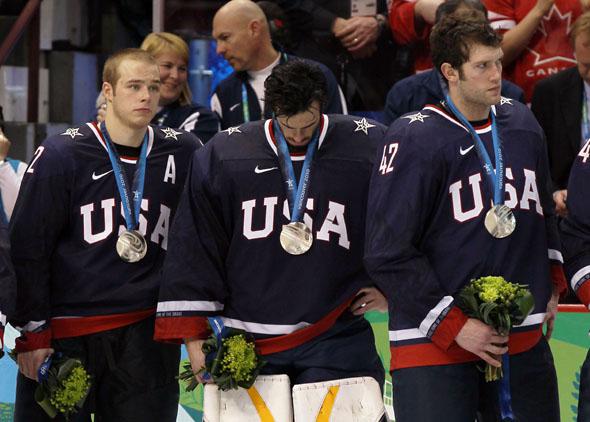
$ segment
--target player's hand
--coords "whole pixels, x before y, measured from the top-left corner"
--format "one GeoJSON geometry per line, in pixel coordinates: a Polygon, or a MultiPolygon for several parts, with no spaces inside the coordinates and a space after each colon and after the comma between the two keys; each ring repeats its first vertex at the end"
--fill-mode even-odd
{"type": "Polygon", "coordinates": [[[490,365],[497,367],[501,367],[501,361],[500,356],[506,353],[508,350],[507,344],[508,340],[508,336],[501,336],[490,326],[476,319],[469,318],[455,339],[456,343],[464,349],[478,356],[490,365]]]}
{"type": "Polygon", "coordinates": [[[42,349],[38,349],[27,352],[22,352],[18,353],[17,357],[17,361],[20,372],[25,376],[30,379],[38,382],[38,372],[39,368],[46,358],[54,353],[54,349],[50,348],[44,348],[42,349]]]}
{"type": "Polygon", "coordinates": [[[369,311],[388,312],[388,302],[384,295],[376,287],[367,287],[359,290],[355,299],[349,308],[354,315],[362,315],[369,311]]]}
{"type": "Polygon", "coordinates": [[[202,346],[205,341],[206,340],[190,338],[185,338],[185,343],[191,365],[192,370],[195,375],[196,380],[200,383],[209,383],[213,381],[210,379],[203,379],[202,375],[202,371],[205,367],[205,355],[202,350],[202,346]]]}
{"type": "Polygon", "coordinates": [[[377,20],[371,16],[357,16],[346,20],[346,23],[342,29],[333,33],[338,38],[341,43],[351,54],[361,50],[367,46],[375,43],[379,36],[380,30],[377,20]]]}
{"type": "Polygon", "coordinates": [[[546,323],[546,331],[545,336],[548,341],[551,338],[554,326],[554,322],[557,314],[558,309],[559,293],[554,289],[551,297],[547,305],[546,312],[544,319],[544,323],[546,323]]]}
{"type": "Polygon", "coordinates": [[[433,26],[435,19],[436,11],[439,5],[443,3],[445,0],[419,0],[415,3],[414,10],[414,14],[428,24],[433,26]]]}
{"type": "Polygon", "coordinates": [[[4,160],[7,156],[11,146],[11,142],[10,141],[5,135],[1,129],[0,130],[0,160],[4,160]]]}
{"type": "Polygon", "coordinates": [[[566,203],[567,199],[567,188],[562,190],[558,190],[553,193],[553,199],[556,205],[555,210],[556,214],[562,217],[566,216],[568,212],[566,203]]]}

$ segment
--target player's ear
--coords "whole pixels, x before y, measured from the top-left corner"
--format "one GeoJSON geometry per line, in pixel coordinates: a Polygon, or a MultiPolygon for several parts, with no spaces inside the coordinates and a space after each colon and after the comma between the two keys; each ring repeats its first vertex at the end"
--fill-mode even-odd
{"type": "Polygon", "coordinates": [[[102,92],[107,102],[112,102],[112,98],[114,94],[114,90],[112,86],[109,82],[103,82],[102,87],[102,92]]]}
{"type": "Polygon", "coordinates": [[[441,66],[441,72],[443,76],[447,81],[452,82],[456,82],[459,78],[459,74],[458,70],[454,68],[451,64],[444,62],[441,66]]]}

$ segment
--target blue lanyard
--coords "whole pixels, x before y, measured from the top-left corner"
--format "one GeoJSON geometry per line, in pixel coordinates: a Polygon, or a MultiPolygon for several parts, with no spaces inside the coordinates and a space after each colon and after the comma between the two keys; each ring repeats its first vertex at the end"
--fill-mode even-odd
{"type": "Polygon", "coordinates": [[[476,151],[479,158],[482,163],[489,183],[493,189],[493,197],[494,205],[504,204],[504,177],[505,171],[503,158],[501,141],[498,135],[495,114],[491,111],[491,125],[493,145],[496,167],[495,171],[490,158],[481,139],[473,127],[465,117],[458,110],[451,100],[448,94],[446,96],[446,102],[449,108],[452,112],[468,130],[473,139],[476,151]]]}
{"type": "MultiPolygon", "coordinates": [[[[242,107],[243,117],[244,123],[250,122],[250,115],[247,90],[246,83],[242,83],[241,91],[242,103],[242,107]]],[[[286,53],[280,53],[282,54],[283,62],[284,62],[288,61],[288,57],[286,53]]],[[[264,115],[264,110],[261,110],[261,115],[264,115]]]]}
{"type": "Polygon", "coordinates": [[[247,90],[246,85],[245,83],[242,83],[242,107],[244,124],[250,121],[250,116],[248,98],[247,90]]]}
{"type": "Polygon", "coordinates": [[[296,180],[292,161],[289,152],[287,144],[276,119],[273,119],[273,128],[277,139],[279,162],[283,177],[287,186],[287,198],[289,205],[291,218],[291,222],[296,222],[301,221],[309,191],[309,187],[311,179],[311,164],[316,151],[319,139],[319,125],[307,147],[304,164],[301,173],[299,183],[296,180]]]}
{"type": "Polygon", "coordinates": [[[105,139],[105,143],[114,173],[122,204],[126,222],[126,226],[128,230],[135,230],[138,226],[141,203],[143,196],[146,166],[147,162],[147,150],[148,138],[147,131],[144,137],[139,158],[138,158],[130,193],[125,170],[122,164],[118,153],[115,148],[109,135],[104,122],[100,123],[100,129],[105,139]],[[130,198],[133,191],[133,209],[132,211],[130,198]]]}
{"type": "Polygon", "coordinates": [[[590,137],[590,123],[588,113],[588,108],[586,90],[584,86],[583,93],[582,116],[582,131],[581,129],[582,135],[581,145],[582,147],[590,137]]]}

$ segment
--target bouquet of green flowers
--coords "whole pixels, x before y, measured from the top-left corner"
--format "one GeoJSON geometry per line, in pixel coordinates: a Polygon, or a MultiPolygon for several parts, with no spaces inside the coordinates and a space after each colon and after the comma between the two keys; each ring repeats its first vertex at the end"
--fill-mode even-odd
{"type": "MultiPolygon", "coordinates": [[[[477,319],[492,327],[501,335],[507,335],[513,326],[522,323],[534,308],[534,299],[527,286],[506,281],[503,277],[488,276],[473,280],[460,291],[457,301],[459,306],[467,316],[477,319]]],[[[484,371],[486,381],[493,381],[502,378],[503,374],[502,369],[487,364],[484,371]]]]}
{"type": "MultiPolygon", "coordinates": [[[[39,384],[34,395],[36,402],[40,405],[50,418],[54,418],[59,414],[63,415],[66,420],[75,413],[82,408],[91,386],[90,376],[85,369],[80,360],[62,356],[61,353],[56,353],[46,359],[39,369],[39,384]]],[[[16,353],[13,349],[9,354],[16,362],[16,353]]]]}
{"type": "MultiPolygon", "coordinates": [[[[246,334],[243,330],[224,327],[217,331],[210,320],[214,333],[203,343],[202,350],[206,357],[206,363],[199,373],[209,374],[218,388],[224,391],[241,387],[247,389],[253,385],[261,369],[265,363],[257,351],[253,340],[247,339],[246,334]]],[[[191,391],[198,385],[191,367],[190,363],[186,363],[178,378],[187,382],[186,391],[191,391]]]]}

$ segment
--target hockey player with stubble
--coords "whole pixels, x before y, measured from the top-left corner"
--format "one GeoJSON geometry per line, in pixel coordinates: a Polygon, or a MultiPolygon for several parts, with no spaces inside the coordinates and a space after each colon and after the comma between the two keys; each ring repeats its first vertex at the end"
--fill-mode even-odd
{"type": "Polygon", "coordinates": [[[16,343],[19,369],[14,420],[23,422],[50,420],[34,400],[38,367],[53,352],[80,359],[92,377],[92,389],[76,420],[89,420],[92,412],[96,421],[175,421],[179,395],[177,379],[180,350],[177,345],[153,342],[154,320],[161,266],[168,245],[168,231],[188,169],[190,156],[201,143],[194,135],[177,130],[149,126],[159,101],[160,77],[156,62],[146,51],[130,49],[113,54],[104,65],[102,90],[108,104],[105,121],[100,124],[88,123],[48,138],[37,150],[26,172],[11,222],[12,256],[17,276],[17,308],[8,320],[22,332],[16,343]]]}
{"type": "Polygon", "coordinates": [[[519,422],[560,420],[555,368],[547,340],[552,330],[559,294],[566,289],[559,243],[549,186],[548,166],[542,130],[526,106],[500,96],[502,61],[501,40],[478,12],[470,11],[446,16],[434,28],[430,40],[435,67],[443,76],[448,88],[446,100],[401,117],[390,127],[381,144],[380,166],[375,166],[370,185],[365,263],[369,273],[389,299],[394,409],[397,421],[433,421],[443,417],[451,421],[474,421],[479,410],[481,420],[499,420],[508,413],[507,407],[498,408],[499,382],[485,383],[478,368],[483,363],[499,366],[505,353],[509,354],[510,384],[503,392],[510,392],[514,416],[519,422]],[[472,279],[489,275],[502,276],[509,281],[527,285],[535,299],[535,308],[523,323],[504,336],[479,320],[468,318],[456,305],[457,294],[472,279]],[[545,322],[548,326],[546,335],[541,331],[545,322]]]}
{"type": "Polygon", "coordinates": [[[253,336],[267,363],[262,369],[262,374],[288,374],[293,385],[354,377],[371,377],[383,385],[383,367],[377,355],[370,325],[361,315],[364,310],[381,307],[382,296],[373,286],[362,265],[367,189],[375,147],[385,130],[381,124],[362,118],[321,114],[326,100],[326,83],[320,68],[302,61],[291,61],[273,69],[265,84],[265,98],[274,112],[274,119],[249,123],[222,131],[194,155],[192,167],[173,227],[159,299],[155,338],[170,341],[185,341],[193,370],[197,373],[205,363],[201,345],[209,334],[206,317],[220,316],[226,326],[245,330],[253,336]]]}

